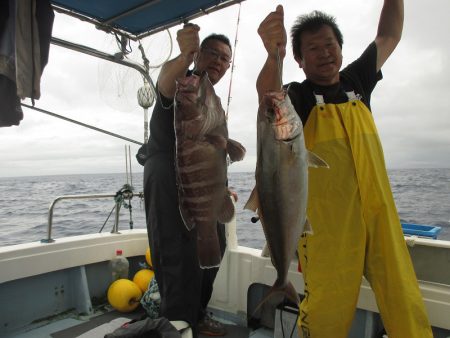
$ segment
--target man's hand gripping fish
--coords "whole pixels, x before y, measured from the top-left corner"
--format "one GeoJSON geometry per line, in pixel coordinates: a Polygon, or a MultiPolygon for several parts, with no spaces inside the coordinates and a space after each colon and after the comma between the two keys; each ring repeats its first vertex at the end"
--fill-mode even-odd
{"type": "Polygon", "coordinates": [[[191,230],[196,226],[197,236],[197,248],[200,266],[204,268],[220,266],[221,256],[220,247],[217,234],[217,222],[224,223],[229,222],[235,214],[234,206],[227,188],[227,152],[232,162],[242,160],[245,154],[245,148],[239,143],[228,138],[228,133],[225,113],[206,72],[199,76],[194,75],[177,80],[177,91],[175,95],[175,105],[174,124],[176,139],[176,171],[180,212],[187,229],[191,230]]]}
{"type": "Polygon", "coordinates": [[[314,154],[308,151],[305,146],[302,123],[291,102],[285,90],[269,92],[265,94],[258,110],[257,123],[257,152],[256,185],[245,207],[258,213],[264,231],[272,262],[277,272],[277,278],[268,295],[263,302],[276,293],[279,293],[298,305],[299,298],[295,289],[287,277],[290,264],[296,252],[298,241],[302,233],[306,231],[313,232],[306,216],[308,193],[308,166],[319,167],[329,167],[324,161],[314,154]]]}

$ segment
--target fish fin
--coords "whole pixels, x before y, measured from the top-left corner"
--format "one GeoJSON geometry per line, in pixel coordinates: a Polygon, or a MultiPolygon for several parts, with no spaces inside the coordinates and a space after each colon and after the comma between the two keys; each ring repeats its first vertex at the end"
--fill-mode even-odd
{"type": "Polygon", "coordinates": [[[180,214],[183,221],[188,231],[192,230],[195,226],[195,223],[192,218],[190,214],[186,209],[182,207],[182,204],[180,204],[179,207],[180,214]]]}
{"type": "Polygon", "coordinates": [[[304,224],[303,231],[304,232],[310,234],[314,234],[313,229],[308,219],[306,219],[304,224]]]}
{"type": "Polygon", "coordinates": [[[220,149],[226,149],[227,145],[227,140],[221,135],[216,135],[208,134],[210,135],[205,135],[205,139],[206,139],[208,143],[212,144],[215,148],[220,149]]]}
{"type": "Polygon", "coordinates": [[[324,160],[314,153],[310,151],[308,151],[308,159],[307,157],[309,167],[319,168],[320,167],[329,168],[329,166],[324,160]]]}
{"type": "Polygon", "coordinates": [[[243,145],[236,141],[231,139],[228,139],[227,146],[227,151],[232,162],[240,161],[244,158],[246,151],[245,147],[243,145]]]}
{"type": "Polygon", "coordinates": [[[201,269],[205,269],[219,267],[221,262],[222,256],[220,249],[220,246],[216,230],[215,236],[203,238],[198,234],[197,241],[197,251],[199,263],[201,269]]]}
{"type": "Polygon", "coordinates": [[[256,313],[265,303],[269,303],[274,308],[279,304],[286,300],[294,304],[299,305],[300,301],[300,298],[294,287],[290,281],[287,282],[285,286],[278,286],[279,283],[277,278],[277,280],[271,288],[267,294],[262,300],[255,308],[253,312],[252,317],[254,317],[256,313]]]}
{"type": "Polygon", "coordinates": [[[251,194],[247,202],[244,207],[244,209],[252,210],[252,211],[256,212],[256,211],[259,207],[259,200],[257,191],[257,187],[255,186],[251,193],[251,194]]]}
{"type": "Polygon", "coordinates": [[[235,208],[232,200],[230,195],[228,193],[228,188],[227,191],[226,195],[225,193],[224,199],[221,210],[218,216],[218,222],[223,223],[227,223],[231,221],[234,216],[235,212],[235,208]]]}

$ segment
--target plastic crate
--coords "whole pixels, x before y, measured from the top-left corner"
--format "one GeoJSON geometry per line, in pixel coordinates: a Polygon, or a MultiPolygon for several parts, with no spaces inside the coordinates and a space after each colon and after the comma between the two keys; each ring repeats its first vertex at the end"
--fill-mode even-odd
{"type": "Polygon", "coordinates": [[[437,239],[437,237],[441,230],[441,227],[428,225],[423,225],[407,223],[401,223],[404,235],[414,235],[424,237],[429,237],[435,239],[437,239]]]}

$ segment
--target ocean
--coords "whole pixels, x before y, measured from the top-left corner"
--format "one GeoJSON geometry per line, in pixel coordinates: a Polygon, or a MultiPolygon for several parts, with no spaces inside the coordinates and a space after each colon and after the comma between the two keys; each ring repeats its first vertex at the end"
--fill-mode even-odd
{"type": "MultiPolygon", "coordinates": [[[[142,173],[133,174],[132,181],[127,182],[126,174],[99,174],[17,177],[0,178],[0,246],[10,245],[40,240],[47,237],[48,208],[56,197],[67,195],[114,194],[127,183],[133,183],[135,194],[131,201],[131,209],[132,227],[137,228],[145,228],[145,214],[143,202],[138,196],[138,192],[142,192],[142,173]]],[[[442,229],[437,239],[450,240],[450,168],[445,169],[411,169],[389,170],[388,173],[401,222],[438,226],[442,229]]],[[[62,200],[54,207],[52,239],[102,231],[111,231],[114,221],[114,197],[103,199],[62,200]]],[[[238,244],[255,248],[262,248],[265,240],[260,223],[252,223],[253,212],[242,209],[254,187],[254,172],[229,173],[229,187],[239,195],[236,209],[238,244]]],[[[130,229],[130,209],[121,207],[119,229],[130,229]]]]}

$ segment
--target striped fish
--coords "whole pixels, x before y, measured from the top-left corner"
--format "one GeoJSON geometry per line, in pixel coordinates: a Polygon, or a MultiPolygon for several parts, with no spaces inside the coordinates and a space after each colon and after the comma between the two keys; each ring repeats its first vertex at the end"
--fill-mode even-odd
{"type": "Polygon", "coordinates": [[[174,124],[176,140],[176,169],[179,205],[180,212],[187,229],[192,230],[195,226],[197,233],[197,248],[200,266],[204,268],[219,266],[221,259],[220,247],[217,235],[217,222],[224,223],[229,222],[234,215],[235,210],[227,186],[227,152],[232,161],[240,161],[245,154],[245,148],[239,143],[229,139],[225,114],[220,99],[215,92],[206,72],[200,75],[194,75],[177,80],[177,90],[175,96],[175,105],[174,124]]]}

